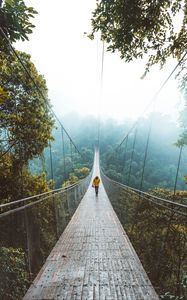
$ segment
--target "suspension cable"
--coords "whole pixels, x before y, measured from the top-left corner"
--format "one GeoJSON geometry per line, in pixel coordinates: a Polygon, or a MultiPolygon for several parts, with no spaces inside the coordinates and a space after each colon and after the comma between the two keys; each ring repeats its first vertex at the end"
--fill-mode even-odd
{"type": "MultiPolygon", "coordinates": [[[[103,91],[103,82],[104,66],[104,62],[105,46],[104,42],[103,40],[102,47],[102,54],[101,69],[100,85],[100,102],[102,101],[103,91]]],[[[100,129],[101,125],[100,116],[99,114],[98,121],[98,138],[97,136],[98,140],[98,147],[99,149],[100,141],[100,133],[101,127],[100,129]]],[[[99,105],[98,106],[99,108],[99,105]]]]}
{"type": "Polygon", "coordinates": [[[181,158],[183,148],[183,144],[182,146],[181,144],[180,149],[179,155],[177,168],[175,181],[174,188],[174,195],[175,197],[177,184],[179,170],[180,166],[181,158]]]}
{"type": "Polygon", "coordinates": [[[148,150],[150,138],[152,126],[152,118],[151,121],[149,128],[147,139],[145,151],[143,163],[143,167],[142,172],[140,184],[140,190],[142,190],[144,175],[146,162],[148,153],[148,150]]]}
{"type": "Polygon", "coordinates": [[[125,150],[123,159],[124,163],[122,167],[122,173],[125,168],[126,166],[126,157],[127,155],[126,156],[127,152],[128,139],[129,135],[126,136],[125,150]]]}
{"type": "Polygon", "coordinates": [[[131,184],[130,183],[130,179],[131,175],[132,164],[134,153],[136,140],[137,134],[137,126],[135,132],[134,137],[133,146],[131,154],[130,162],[130,166],[128,178],[127,185],[131,184]]]}
{"type": "Polygon", "coordinates": [[[62,145],[63,159],[64,173],[64,181],[66,178],[66,168],[65,153],[65,147],[64,136],[63,129],[61,126],[61,135],[62,145]]]}
{"type": "Polygon", "coordinates": [[[70,142],[70,151],[71,163],[71,167],[73,171],[74,162],[73,161],[73,150],[71,140],[70,142]]]}
{"type": "MultiPolygon", "coordinates": [[[[9,202],[2,204],[0,204],[0,209],[3,209],[5,207],[9,207],[13,205],[14,206],[20,203],[22,204],[23,203],[22,207],[26,207],[25,206],[24,202],[27,202],[35,199],[41,197],[48,195],[53,196],[57,193],[62,193],[68,190],[68,191],[72,189],[77,185],[84,181],[84,179],[80,179],[79,181],[70,185],[66,187],[63,187],[46,192],[32,196],[31,196],[17,200],[11,201],[13,202],[9,202]]],[[[37,200],[33,202],[33,203],[37,202],[37,200]]],[[[43,198],[42,198],[43,200],[45,199],[43,198]]]]}
{"type": "Polygon", "coordinates": [[[76,150],[82,158],[82,155],[77,147],[68,133],[64,127],[54,111],[49,104],[46,97],[45,97],[43,93],[36,83],[32,76],[25,65],[20,57],[12,45],[10,40],[5,33],[1,26],[0,25],[0,30],[7,41],[12,51],[20,63],[22,67],[33,83],[36,89],[42,98],[44,99],[48,109],[52,112],[53,115],[59,123],[60,125],[64,130],[64,131],[74,146],[76,150]]]}
{"type": "Polygon", "coordinates": [[[158,90],[155,94],[152,99],[148,104],[143,111],[139,116],[135,122],[132,126],[129,131],[118,146],[117,145],[116,149],[120,147],[123,143],[125,140],[128,134],[129,135],[132,131],[137,125],[140,119],[145,113],[150,106],[157,98],[160,93],[171,77],[176,70],[182,62],[186,56],[187,54],[187,50],[182,57],[174,68],[166,79],[158,90]]]}
{"type": "Polygon", "coordinates": [[[41,167],[42,171],[42,172],[46,174],[47,173],[46,170],[45,157],[43,152],[42,154],[40,154],[41,167]]]}
{"type": "Polygon", "coordinates": [[[10,151],[13,147],[14,146],[19,143],[17,142],[19,141],[15,141],[14,143],[10,145],[8,149],[4,152],[2,153],[4,154],[0,155],[0,159],[5,155],[10,152],[10,151]]]}
{"type": "Polygon", "coordinates": [[[182,215],[186,217],[187,215],[187,209],[187,205],[176,202],[153,195],[150,194],[146,192],[144,192],[138,189],[134,188],[128,186],[118,182],[111,179],[102,172],[102,174],[105,178],[106,179],[110,181],[110,186],[111,184],[111,183],[120,187],[126,191],[127,192],[132,194],[133,193],[137,195],[141,198],[145,200],[149,201],[157,205],[172,211],[178,214],[182,215]],[[186,211],[186,212],[179,211],[178,209],[182,209],[182,210],[186,211]]]}
{"type": "Polygon", "coordinates": [[[50,163],[51,175],[51,179],[54,180],[53,167],[53,163],[52,152],[52,148],[51,143],[49,140],[49,145],[50,159],[50,163]]]}

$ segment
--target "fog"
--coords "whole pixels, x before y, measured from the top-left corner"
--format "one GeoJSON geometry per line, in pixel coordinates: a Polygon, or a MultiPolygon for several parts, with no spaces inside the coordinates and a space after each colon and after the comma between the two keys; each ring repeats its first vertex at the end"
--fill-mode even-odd
{"type": "MultiPolygon", "coordinates": [[[[145,169],[143,190],[147,190],[156,187],[173,189],[176,177],[177,167],[179,160],[180,149],[176,145],[177,141],[181,133],[181,128],[174,123],[169,116],[157,112],[147,115],[146,118],[141,118],[136,127],[132,130],[134,124],[133,120],[127,120],[123,122],[118,122],[114,119],[108,119],[100,123],[99,147],[100,149],[101,165],[105,172],[110,178],[128,185],[127,176],[131,164],[131,181],[130,185],[136,188],[140,188],[140,179],[142,175],[142,170],[145,157],[146,146],[148,141],[148,149],[145,169]],[[133,145],[135,137],[135,130],[137,130],[136,135],[136,139],[134,149],[134,157],[132,158],[133,145]],[[128,141],[123,139],[128,135],[128,141]]],[[[89,158],[89,168],[93,159],[94,147],[98,145],[98,119],[92,115],[83,117],[75,113],[64,116],[62,120],[65,127],[68,131],[77,147],[83,155],[83,158],[89,158]]],[[[52,152],[55,153],[54,158],[57,167],[60,171],[63,165],[62,144],[60,126],[57,125],[54,131],[55,140],[52,144],[52,152]]],[[[185,159],[187,150],[184,146],[181,158],[177,183],[177,189],[186,190],[184,175],[186,175],[187,163],[185,159]]],[[[69,140],[65,140],[67,156],[70,150],[69,140]]]]}
{"type": "Polygon", "coordinates": [[[160,94],[154,107],[150,103],[161,86],[176,65],[176,61],[170,60],[162,70],[157,66],[153,67],[148,75],[142,81],[141,77],[145,69],[146,59],[134,61],[128,64],[121,60],[118,53],[112,54],[104,50],[104,65],[102,91],[101,86],[102,44],[98,37],[92,42],[84,32],[90,32],[91,28],[91,16],[96,4],[96,0],[84,0],[77,2],[66,1],[61,2],[54,0],[51,8],[51,1],[46,0],[44,5],[42,1],[32,0],[27,0],[26,3],[34,7],[39,12],[34,21],[36,27],[28,42],[23,43],[19,42],[15,46],[19,49],[31,54],[32,59],[40,73],[46,78],[49,94],[53,108],[60,118],[71,112],[76,112],[83,116],[92,115],[102,119],[113,118],[119,121],[129,118],[135,120],[140,116],[147,106],[150,107],[146,110],[147,114],[154,110],[165,113],[170,114],[171,118],[177,120],[179,112],[183,104],[182,99],[177,87],[177,82],[174,78],[175,74],[170,79],[160,94]]]}

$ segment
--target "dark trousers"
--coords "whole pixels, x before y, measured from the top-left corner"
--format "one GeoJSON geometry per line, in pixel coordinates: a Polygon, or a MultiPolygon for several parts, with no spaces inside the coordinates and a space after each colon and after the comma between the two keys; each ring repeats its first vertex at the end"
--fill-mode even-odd
{"type": "Polygon", "coordinates": [[[95,192],[97,196],[98,194],[98,192],[99,186],[95,186],[95,192]]]}

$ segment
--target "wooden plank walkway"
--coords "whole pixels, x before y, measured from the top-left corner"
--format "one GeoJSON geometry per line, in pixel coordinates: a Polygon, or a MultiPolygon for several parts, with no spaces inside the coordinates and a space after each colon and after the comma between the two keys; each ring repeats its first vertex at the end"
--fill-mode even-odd
{"type": "MultiPolygon", "coordinates": [[[[87,300],[91,299],[100,300],[113,300],[117,299],[130,300],[139,300],[143,299],[150,300],[157,300],[159,299],[148,278],[135,252],[113,209],[110,203],[103,186],[101,182],[98,198],[95,195],[94,189],[90,186],[74,215],[64,232],[50,254],[41,270],[23,299],[26,300],[35,299],[40,300],[55,299],[64,300],[79,299],[87,300]]],[[[93,175],[99,175],[98,154],[96,156],[93,175]]]]}

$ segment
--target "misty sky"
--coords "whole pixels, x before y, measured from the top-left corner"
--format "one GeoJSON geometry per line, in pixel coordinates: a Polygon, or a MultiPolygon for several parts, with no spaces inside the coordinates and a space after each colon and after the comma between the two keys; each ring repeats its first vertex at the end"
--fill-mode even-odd
{"type": "MultiPolygon", "coordinates": [[[[62,116],[72,111],[81,113],[85,115],[89,114],[100,115],[104,114],[107,117],[112,117],[120,120],[127,117],[136,119],[148,104],[174,67],[176,62],[170,61],[164,69],[160,71],[158,67],[154,67],[144,80],[139,79],[144,71],[145,61],[136,61],[128,64],[121,60],[118,54],[105,53],[104,59],[103,91],[101,96],[100,88],[102,44],[97,37],[94,41],[89,40],[83,32],[90,32],[91,27],[90,22],[91,14],[96,4],[96,0],[67,1],[31,0],[26,0],[26,4],[35,8],[39,12],[34,22],[36,26],[29,42],[17,43],[16,47],[32,55],[32,59],[40,73],[44,75],[46,79],[50,97],[54,110],[57,112],[58,116],[62,116]]],[[[182,100],[177,89],[177,80],[171,79],[158,98],[155,109],[172,116],[176,116],[181,107],[182,100]]]]}

